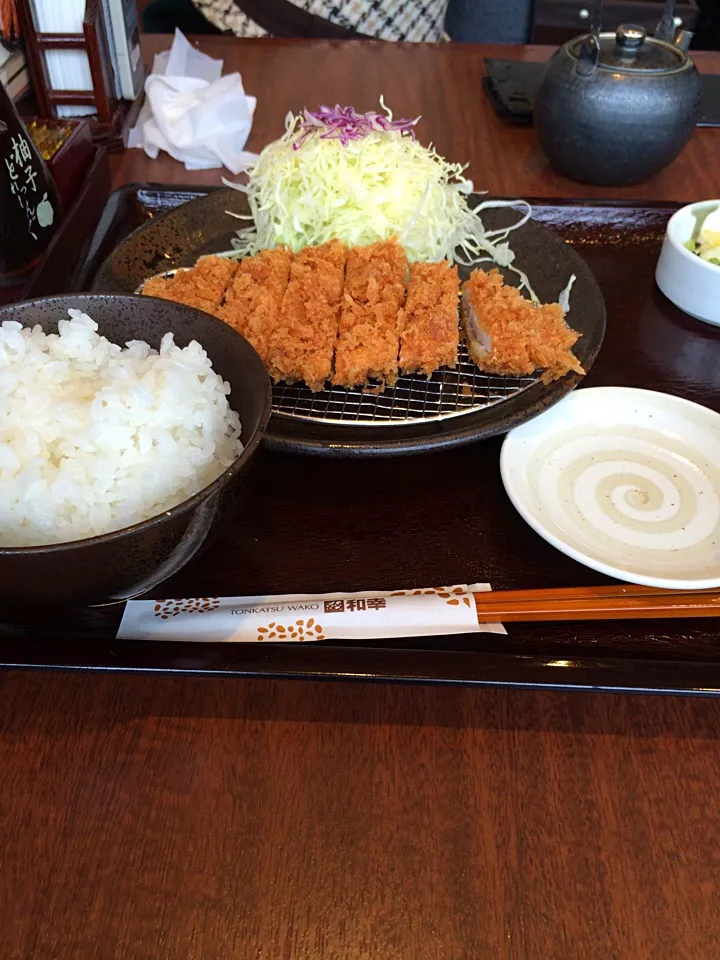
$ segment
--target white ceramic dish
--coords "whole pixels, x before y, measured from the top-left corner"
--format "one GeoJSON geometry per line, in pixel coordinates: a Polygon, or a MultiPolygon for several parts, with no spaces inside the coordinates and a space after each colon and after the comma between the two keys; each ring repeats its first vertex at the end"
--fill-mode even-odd
{"type": "Polygon", "coordinates": [[[700,212],[710,212],[720,206],[720,200],[710,200],[691,204],[680,209],[669,220],[659,260],[656,269],[656,281],[661,291],[679,308],[694,318],[720,326],[720,266],[706,262],[683,245],[692,238],[696,223],[696,215],[700,212]]]}
{"type": "Polygon", "coordinates": [[[629,388],[600,387],[576,390],[543,414],[510,432],[504,442],[500,458],[503,483],[513,504],[527,523],[553,546],[583,564],[617,579],[668,589],[706,589],[720,587],[720,415],[697,404],[664,394],[629,388]]]}

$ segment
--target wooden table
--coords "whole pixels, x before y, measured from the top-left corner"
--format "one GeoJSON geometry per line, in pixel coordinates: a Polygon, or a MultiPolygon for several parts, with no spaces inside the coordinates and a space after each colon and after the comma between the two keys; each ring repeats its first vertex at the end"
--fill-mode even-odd
{"type": "MultiPolygon", "coordinates": [[[[720,701],[437,687],[254,681],[104,673],[8,672],[0,675],[0,936],[2,960],[541,960],[714,960],[720,952],[720,820],[715,799],[720,789],[720,701]]],[[[470,162],[476,185],[514,196],[608,195],[564,181],[547,170],[530,130],[505,129],[495,121],[480,91],[481,56],[505,51],[468,47],[425,48],[260,42],[252,44],[205,38],[205,49],[242,71],[248,91],[260,96],[251,148],[278,134],[285,111],[333,99],[369,109],[383,91],[399,114],[425,113],[424,133],[447,155],[470,162]]],[[[720,172],[720,130],[699,131],[681,159],[652,182],[622,195],[682,199],[716,195],[720,172]]],[[[217,183],[218,172],[191,174],[167,158],[150,162],[137,150],[114,159],[114,184],[140,179],[217,183]]],[[[702,60],[720,71],[720,56],[702,60]]],[[[153,37],[147,52],[167,45],[153,37]]]]}
{"type": "MultiPolygon", "coordinates": [[[[469,163],[469,173],[477,190],[485,189],[497,196],[634,198],[683,201],[718,195],[717,170],[720,130],[699,129],[679,160],[641,187],[603,189],[577,184],[551,171],[538,147],[534,129],[499,123],[481,87],[484,57],[546,61],[552,48],[462,44],[435,45],[367,43],[227,40],[221,37],[202,37],[202,50],[225,61],[225,72],[240,71],[246,92],[259,98],[247,149],[258,151],[283,132],[286,113],[329,102],[354,105],[359,110],[377,109],[382,94],[397,116],[424,117],[417,134],[425,141],[433,142],[441,154],[456,162],[469,163]]],[[[148,180],[219,185],[220,170],[187,172],[183,165],[165,156],[151,161],[138,149],[112,158],[113,185],[148,180]]],[[[720,54],[702,52],[696,56],[701,71],[720,73],[720,54]]],[[[143,42],[149,63],[153,54],[168,47],[171,37],[147,36],[143,42]]]]}

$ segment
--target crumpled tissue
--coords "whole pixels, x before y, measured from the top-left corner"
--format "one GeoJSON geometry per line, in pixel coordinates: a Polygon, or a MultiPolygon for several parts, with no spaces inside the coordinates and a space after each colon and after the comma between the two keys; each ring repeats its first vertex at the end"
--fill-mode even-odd
{"type": "Polygon", "coordinates": [[[146,97],[135,127],[129,132],[128,147],[140,147],[154,160],[162,149],[184,164],[187,170],[227,167],[234,175],[240,172],[257,157],[243,150],[249,134],[257,98],[245,95],[240,73],[234,73],[222,76],[223,61],[214,59],[194,48],[180,31],[176,30],[171,50],[156,55],[151,73],[144,84],[146,97]]]}

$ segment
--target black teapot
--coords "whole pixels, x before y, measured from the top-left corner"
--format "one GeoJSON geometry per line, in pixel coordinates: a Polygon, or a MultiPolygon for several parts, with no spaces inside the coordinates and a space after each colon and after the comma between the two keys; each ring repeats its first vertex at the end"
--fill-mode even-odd
{"type": "Polygon", "coordinates": [[[594,32],[568,41],[552,56],[535,102],[534,117],[540,143],[552,166],[559,172],[575,180],[594,185],[623,186],[638,183],[660,171],[679,155],[692,135],[700,109],[701,79],[685,48],[690,36],[681,34],[677,41],[648,36],[643,26],[623,25],[614,34],[594,32]]]}

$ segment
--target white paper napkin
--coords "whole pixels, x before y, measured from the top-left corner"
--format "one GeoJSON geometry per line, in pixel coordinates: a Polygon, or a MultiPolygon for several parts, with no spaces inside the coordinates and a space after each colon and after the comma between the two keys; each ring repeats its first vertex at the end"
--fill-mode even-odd
{"type": "Polygon", "coordinates": [[[176,30],[171,50],[155,56],[152,71],[145,83],[146,98],[135,126],[129,133],[128,146],[143,148],[148,156],[154,159],[162,149],[184,164],[187,170],[226,167],[235,175],[242,171],[256,156],[243,150],[248,137],[257,100],[245,94],[240,73],[234,73],[222,76],[223,61],[213,59],[194,48],[180,31],[176,30]]]}
{"type": "Polygon", "coordinates": [[[267,596],[128,601],[117,635],[121,639],[252,642],[301,642],[331,639],[360,641],[372,639],[460,634],[477,632],[506,633],[501,624],[478,623],[472,592],[490,590],[488,584],[466,584],[447,587],[393,591],[362,592],[349,594],[267,596]]]}

